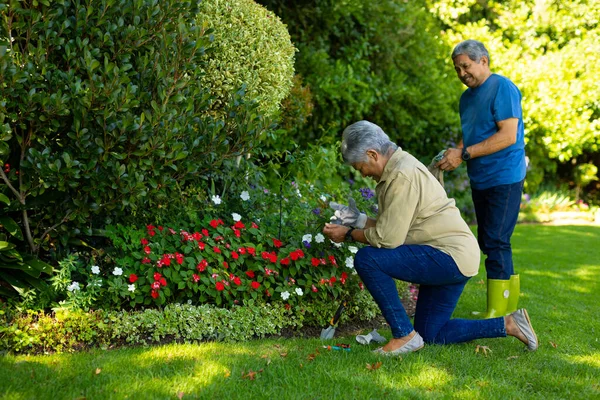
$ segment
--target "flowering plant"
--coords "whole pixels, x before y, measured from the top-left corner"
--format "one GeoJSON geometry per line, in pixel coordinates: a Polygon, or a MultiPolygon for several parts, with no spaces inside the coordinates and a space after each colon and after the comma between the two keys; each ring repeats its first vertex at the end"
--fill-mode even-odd
{"type": "Polygon", "coordinates": [[[119,226],[109,229],[108,234],[117,248],[121,251],[121,256],[115,258],[116,268],[127,280],[118,280],[122,288],[116,291],[130,298],[130,306],[181,302],[200,304],[234,305],[248,302],[266,302],[281,301],[290,306],[317,299],[324,300],[346,296],[364,288],[353,268],[353,253],[358,249],[340,244],[334,244],[319,233],[304,235],[286,243],[262,229],[257,222],[244,221],[240,214],[234,213],[227,219],[206,217],[197,225],[187,229],[148,225],[143,229],[129,229],[119,226]]]}

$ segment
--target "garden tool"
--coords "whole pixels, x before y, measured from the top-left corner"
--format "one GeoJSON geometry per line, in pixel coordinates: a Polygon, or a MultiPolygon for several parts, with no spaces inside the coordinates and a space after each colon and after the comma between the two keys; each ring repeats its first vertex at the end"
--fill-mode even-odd
{"type": "Polygon", "coordinates": [[[320,336],[321,340],[333,339],[337,323],[340,317],[346,306],[346,301],[343,301],[338,308],[335,314],[329,323],[328,327],[323,328],[320,336]]]}
{"type": "Polygon", "coordinates": [[[520,276],[517,274],[511,275],[510,280],[510,290],[508,302],[507,306],[506,315],[507,315],[517,310],[518,306],[518,302],[520,294],[520,276]]]}
{"type": "MultiPolygon", "coordinates": [[[[506,315],[506,312],[510,295],[510,280],[487,279],[487,310],[483,317],[484,319],[500,317],[506,315]]],[[[474,315],[479,315],[481,312],[473,312],[474,315]]]]}

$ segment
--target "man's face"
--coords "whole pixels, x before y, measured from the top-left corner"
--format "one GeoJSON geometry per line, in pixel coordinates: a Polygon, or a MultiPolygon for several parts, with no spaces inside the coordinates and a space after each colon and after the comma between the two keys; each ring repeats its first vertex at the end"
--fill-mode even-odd
{"type": "Polygon", "coordinates": [[[472,60],[466,54],[462,54],[455,57],[453,60],[454,65],[457,75],[461,82],[470,88],[474,88],[479,86],[489,77],[490,73],[487,57],[483,56],[478,63],[472,60]]]}
{"type": "Polygon", "coordinates": [[[373,179],[378,182],[381,176],[382,171],[380,167],[377,162],[377,158],[372,155],[371,151],[367,151],[367,161],[363,162],[359,162],[352,164],[353,168],[360,172],[363,177],[369,177],[373,179]]]}

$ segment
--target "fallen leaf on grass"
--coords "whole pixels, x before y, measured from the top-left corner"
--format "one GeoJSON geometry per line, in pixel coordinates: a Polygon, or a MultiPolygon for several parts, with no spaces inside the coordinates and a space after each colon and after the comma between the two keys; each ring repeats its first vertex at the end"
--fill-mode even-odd
{"type": "Polygon", "coordinates": [[[95,371],[96,376],[97,375],[101,373],[101,369],[99,368],[98,367],[95,371]]]}
{"type": "Polygon", "coordinates": [[[261,369],[257,371],[252,371],[251,369],[247,372],[249,373],[244,373],[246,372],[242,371],[242,379],[244,379],[255,380],[257,372],[258,373],[264,372],[263,371],[263,369],[261,369]]]}
{"type": "Polygon", "coordinates": [[[371,364],[367,363],[366,366],[367,369],[373,371],[379,369],[381,367],[382,363],[383,362],[379,361],[378,362],[371,364]]]}
{"type": "Polygon", "coordinates": [[[267,354],[265,354],[260,357],[264,359],[269,357],[269,355],[267,354]]]}
{"type": "Polygon", "coordinates": [[[558,346],[555,342],[549,341],[550,345],[554,348],[557,348],[558,346]]]}
{"type": "Polygon", "coordinates": [[[477,345],[475,351],[477,353],[481,352],[480,351],[487,357],[488,353],[487,355],[488,350],[491,354],[492,350],[487,346],[483,346],[477,345]]]}
{"type": "Polygon", "coordinates": [[[229,378],[231,374],[232,373],[228,370],[226,370],[224,374],[225,379],[226,378],[229,378]]]}
{"type": "Polygon", "coordinates": [[[177,397],[180,399],[182,399],[184,395],[184,392],[180,391],[178,392],[177,393],[177,397]]]}
{"type": "Polygon", "coordinates": [[[311,353],[312,354],[309,354],[307,358],[308,358],[309,361],[313,361],[316,357],[316,355],[311,353]]]}
{"type": "Polygon", "coordinates": [[[281,357],[285,357],[289,354],[286,352],[282,353],[280,353],[280,354],[281,357]]]}
{"type": "Polygon", "coordinates": [[[518,356],[510,356],[506,358],[508,359],[506,360],[516,359],[520,357],[518,356]]]}
{"type": "Polygon", "coordinates": [[[480,280],[475,283],[481,285],[485,284],[485,281],[484,280],[480,280]]]}
{"type": "Polygon", "coordinates": [[[282,348],[281,347],[280,345],[276,344],[272,346],[278,349],[282,348]]]}

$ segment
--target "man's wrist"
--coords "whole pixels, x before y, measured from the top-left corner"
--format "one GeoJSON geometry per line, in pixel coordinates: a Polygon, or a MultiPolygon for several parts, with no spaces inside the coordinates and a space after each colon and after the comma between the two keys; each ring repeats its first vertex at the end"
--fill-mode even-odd
{"type": "Polygon", "coordinates": [[[344,239],[345,242],[354,241],[354,239],[352,235],[352,232],[356,229],[352,227],[348,229],[345,234],[344,239]]]}

